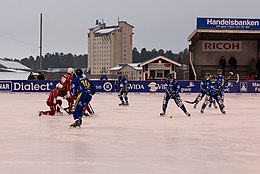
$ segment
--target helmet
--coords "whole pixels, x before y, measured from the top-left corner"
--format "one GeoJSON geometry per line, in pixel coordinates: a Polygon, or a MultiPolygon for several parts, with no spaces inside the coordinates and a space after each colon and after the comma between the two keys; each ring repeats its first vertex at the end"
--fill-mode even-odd
{"type": "Polygon", "coordinates": [[[218,73],[222,73],[223,72],[222,69],[218,69],[217,71],[218,73]]]}
{"type": "Polygon", "coordinates": [[[67,73],[72,74],[70,73],[74,73],[74,72],[73,68],[69,67],[67,70],[67,73]]]}
{"type": "Polygon", "coordinates": [[[57,83],[56,86],[56,88],[61,89],[63,88],[63,85],[59,83],[57,83]]]}
{"type": "Polygon", "coordinates": [[[167,75],[167,79],[173,79],[174,78],[172,73],[170,73],[167,75]]]}
{"type": "Polygon", "coordinates": [[[207,72],[206,74],[205,72],[205,77],[210,77],[211,76],[209,72],[207,72]]]}
{"type": "Polygon", "coordinates": [[[212,75],[211,78],[211,80],[216,80],[217,79],[217,75],[212,75]]]}
{"type": "Polygon", "coordinates": [[[82,69],[78,68],[80,69],[76,69],[76,71],[75,71],[77,76],[82,76],[83,74],[83,73],[82,69]]]}

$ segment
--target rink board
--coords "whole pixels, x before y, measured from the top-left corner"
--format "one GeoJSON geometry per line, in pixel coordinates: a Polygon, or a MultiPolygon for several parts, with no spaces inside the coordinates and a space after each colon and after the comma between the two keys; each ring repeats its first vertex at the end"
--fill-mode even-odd
{"type": "MultiPolygon", "coordinates": [[[[34,80],[36,81],[18,80],[12,80],[8,81],[0,81],[0,92],[48,92],[54,88],[58,81],[42,81],[34,80]]],[[[163,81],[129,81],[129,92],[165,92],[165,85],[163,81]]],[[[225,89],[225,92],[230,93],[260,93],[260,81],[241,81],[233,85],[233,87],[225,89]]],[[[116,84],[116,81],[108,80],[109,81],[92,80],[96,87],[97,92],[115,92],[119,90],[115,88],[116,84]]],[[[181,85],[181,93],[195,93],[199,92],[200,88],[200,81],[179,81],[181,85]]],[[[226,86],[229,86],[235,82],[231,81],[226,84],[226,86]]]]}

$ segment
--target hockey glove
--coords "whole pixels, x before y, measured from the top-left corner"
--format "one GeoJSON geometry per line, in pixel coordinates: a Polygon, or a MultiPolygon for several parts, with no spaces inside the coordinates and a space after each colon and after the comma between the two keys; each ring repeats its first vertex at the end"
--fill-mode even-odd
{"type": "Polygon", "coordinates": [[[70,91],[66,92],[68,93],[62,98],[67,99],[71,97],[70,91]]]}
{"type": "Polygon", "coordinates": [[[174,93],[172,93],[169,95],[172,100],[176,95],[175,93],[174,93]]]}

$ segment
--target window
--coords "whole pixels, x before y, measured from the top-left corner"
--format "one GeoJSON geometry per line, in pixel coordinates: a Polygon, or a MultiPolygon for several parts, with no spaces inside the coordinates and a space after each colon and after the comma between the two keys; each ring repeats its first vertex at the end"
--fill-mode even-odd
{"type": "Polygon", "coordinates": [[[150,75],[149,79],[154,79],[155,77],[155,70],[150,70],[150,74],[149,72],[150,75]]]}
{"type": "Polygon", "coordinates": [[[164,70],[164,75],[165,79],[170,72],[170,70],[164,70]]]}
{"type": "Polygon", "coordinates": [[[163,78],[163,70],[157,70],[156,75],[156,77],[161,78],[163,78]]]}

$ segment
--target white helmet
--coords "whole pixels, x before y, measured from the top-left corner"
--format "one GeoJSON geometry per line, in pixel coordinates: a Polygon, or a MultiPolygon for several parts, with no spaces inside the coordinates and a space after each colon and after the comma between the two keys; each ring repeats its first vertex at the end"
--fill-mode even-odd
{"type": "Polygon", "coordinates": [[[59,83],[57,83],[56,86],[56,88],[61,89],[63,88],[63,85],[59,83]]]}
{"type": "Polygon", "coordinates": [[[73,68],[69,67],[67,70],[67,73],[71,74],[75,72],[74,71],[73,68]]]}

